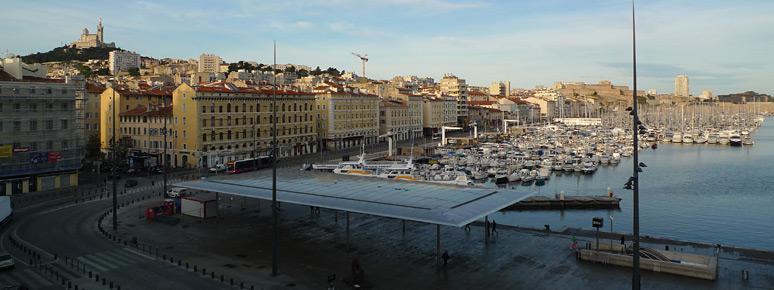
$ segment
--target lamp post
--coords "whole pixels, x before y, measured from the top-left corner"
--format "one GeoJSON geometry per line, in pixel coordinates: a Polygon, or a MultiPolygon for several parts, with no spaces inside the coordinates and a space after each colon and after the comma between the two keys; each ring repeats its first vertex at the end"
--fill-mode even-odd
{"type": "Polygon", "coordinates": [[[633,76],[633,109],[632,113],[633,117],[633,158],[633,240],[633,261],[632,290],[640,290],[640,278],[639,267],[640,263],[639,250],[639,205],[638,198],[639,190],[638,171],[641,170],[638,166],[638,128],[639,122],[637,110],[637,90],[636,57],[636,44],[635,19],[634,0],[632,0],[632,22],[633,76]]]}
{"type": "MultiPolygon", "coordinates": [[[[277,109],[276,102],[276,71],[277,70],[272,70],[273,77],[272,119],[272,154],[271,158],[272,166],[272,210],[273,232],[273,242],[272,265],[272,276],[276,277],[278,275],[277,271],[278,255],[278,224],[277,217],[278,219],[277,196],[277,183],[276,179],[277,175],[276,169],[277,159],[277,131],[276,127],[277,119],[276,114],[277,109]]],[[[274,68],[276,69],[276,40],[274,43],[274,68]]]]}
{"type": "Polygon", "coordinates": [[[113,231],[117,230],[117,182],[116,178],[117,172],[117,143],[119,140],[116,133],[116,124],[117,122],[116,117],[115,94],[117,87],[116,76],[117,78],[118,72],[117,70],[113,80],[112,101],[112,135],[113,139],[112,148],[112,160],[113,166],[111,176],[112,174],[113,192],[112,206],[113,214],[113,231]]]}
{"type": "Polygon", "coordinates": [[[611,223],[610,221],[611,229],[611,237],[610,242],[611,248],[610,248],[612,252],[613,239],[612,236],[613,238],[613,222],[614,218],[611,216],[609,216],[611,223]]]}

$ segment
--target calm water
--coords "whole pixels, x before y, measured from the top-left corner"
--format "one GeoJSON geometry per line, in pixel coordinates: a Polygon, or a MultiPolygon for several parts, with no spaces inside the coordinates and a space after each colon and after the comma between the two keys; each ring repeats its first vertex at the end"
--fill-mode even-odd
{"type": "MultiPolygon", "coordinates": [[[[751,146],[735,147],[717,145],[689,145],[665,143],[660,144],[658,149],[643,149],[638,158],[648,166],[639,175],[640,234],[753,248],[774,249],[772,230],[774,215],[774,126],[772,118],[768,118],[763,126],[751,135],[756,145],[751,146]]],[[[545,186],[515,186],[516,189],[537,191],[537,195],[553,196],[555,192],[564,191],[566,195],[603,195],[609,187],[622,199],[620,210],[512,211],[497,213],[489,216],[501,223],[538,227],[548,224],[553,230],[565,226],[591,228],[592,217],[605,217],[605,230],[610,230],[609,216],[613,216],[613,231],[632,233],[632,191],[623,189],[623,185],[632,173],[632,158],[623,158],[618,166],[601,166],[593,175],[584,175],[577,173],[554,174],[545,186]]]]}

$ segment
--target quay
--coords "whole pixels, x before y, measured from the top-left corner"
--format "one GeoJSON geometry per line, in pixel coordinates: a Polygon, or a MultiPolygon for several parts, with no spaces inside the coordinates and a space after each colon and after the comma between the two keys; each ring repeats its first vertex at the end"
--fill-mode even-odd
{"type": "MultiPolygon", "coordinates": [[[[184,257],[186,262],[246,283],[258,289],[319,289],[327,287],[327,275],[336,274],[334,285],[337,289],[356,289],[345,281],[351,277],[353,261],[357,260],[363,271],[366,283],[371,289],[565,289],[569,286],[580,289],[625,289],[631,287],[632,268],[579,260],[571,249],[572,237],[577,237],[579,245],[594,242],[596,232],[592,229],[575,228],[541,229],[501,224],[502,213],[491,213],[488,218],[498,222],[497,232],[486,238],[482,222],[473,222],[468,230],[463,227],[440,226],[440,251],[449,253],[448,265],[436,268],[437,226],[363,214],[351,214],[348,224],[341,212],[324,208],[318,212],[310,211],[308,207],[283,203],[280,210],[278,259],[279,276],[271,277],[272,227],[270,204],[261,200],[222,196],[218,217],[209,219],[182,216],[179,224],[171,225],[138,219],[134,207],[119,208],[119,220],[124,221],[115,234],[125,240],[137,237],[140,243],[159,249],[161,255],[184,257]],[[348,227],[350,247],[346,242],[348,227]]],[[[659,229],[646,229],[641,237],[641,246],[654,249],[668,248],[672,252],[708,256],[717,255],[717,277],[716,281],[680,276],[661,272],[641,271],[643,289],[774,289],[774,250],[736,248],[732,246],[655,237],[659,229]]],[[[600,243],[619,244],[622,235],[631,246],[631,234],[616,232],[600,232],[600,243]]],[[[151,206],[159,201],[147,200],[140,203],[139,207],[151,206]]]]}
{"type": "Polygon", "coordinates": [[[545,209],[549,210],[556,209],[602,209],[619,208],[621,199],[617,197],[603,196],[565,196],[552,198],[544,196],[530,196],[525,199],[505,208],[505,210],[541,210],[545,209]]]}

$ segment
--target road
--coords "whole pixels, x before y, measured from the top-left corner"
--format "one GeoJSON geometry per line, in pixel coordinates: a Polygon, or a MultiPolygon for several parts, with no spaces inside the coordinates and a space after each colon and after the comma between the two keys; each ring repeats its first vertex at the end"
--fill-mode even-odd
{"type": "MultiPolygon", "coordinates": [[[[2,247],[16,258],[17,267],[0,277],[0,285],[25,284],[32,289],[61,289],[61,285],[73,287],[77,284],[80,289],[109,289],[111,283],[117,288],[128,289],[235,289],[213,279],[208,279],[190,270],[148,254],[128,249],[110,240],[101,234],[97,227],[97,222],[101,215],[113,205],[111,199],[105,198],[82,202],[54,205],[50,208],[27,214],[22,213],[2,234],[2,247]],[[12,239],[31,251],[39,253],[41,262],[30,265],[32,255],[17,248],[12,239]]],[[[141,178],[139,185],[120,196],[119,203],[150,194],[154,189],[146,178],[141,178]]]]}

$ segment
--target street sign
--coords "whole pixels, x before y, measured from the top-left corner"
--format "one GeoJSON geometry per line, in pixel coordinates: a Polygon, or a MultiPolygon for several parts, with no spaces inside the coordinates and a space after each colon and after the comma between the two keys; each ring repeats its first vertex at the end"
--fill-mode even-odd
{"type": "Polygon", "coordinates": [[[604,223],[604,219],[600,217],[596,217],[592,219],[592,226],[596,228],[600,228],[603,227],[604,223]]]}

